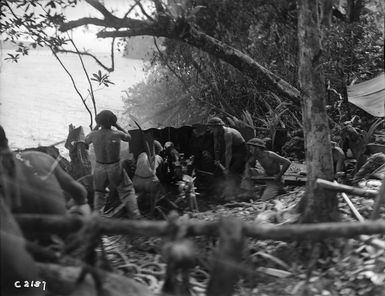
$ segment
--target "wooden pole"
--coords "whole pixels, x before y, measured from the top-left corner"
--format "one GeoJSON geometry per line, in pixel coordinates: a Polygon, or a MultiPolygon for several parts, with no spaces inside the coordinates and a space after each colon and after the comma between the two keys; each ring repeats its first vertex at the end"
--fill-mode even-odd
{"type": "MultiPolygon", "coordinates": [[[[102,234],[121,234],[149,236],[165,236],[168,232],[168,222],[164,221],[145,221],[109,219],[98,217],[87,218],[49,215],[18,214],[15,217],[22,229],[26,232],[36,232],[36,230],[43,233],[66,233],[79,230],[85,223],[96,222],[102,234]]],[[[341,237],[350,238],[362,234],[385,234],[385,221],[381,220],[376,221],[356,222],[346,222],[290,225],[274,226],[262,225],[255,223],[242,223],[242,230],[244,235],[259,239],[271,239],[288,241],[299,240],[318,240],[330,237],[341,237]]],[[[186,221],[177,223],[178,227],[185,227],[187,236],[195,236],[199,235],[214,236],[219,236],[219,221],[214,221],[210,222],[206,221],[186,221]]]]}
{"type": "Polygon", "coordinates": [[[353,204],[349,198],[346,193],[342,192],[341,195],[345,201],[348,205],[351,210],[358,221],[363,222],[365,221],[364,217],[360,214],[353,204]]]}
{"type": "MultiPolygon", "coordinates": [[[[371,237],[367,235],[361,235],[360,234],[359,239],[364,242],[372,245],[379,248],[384,249],[385,249],[385,241],[383,241],[379,239],[371,237]]],[[[348,196],[344,193],[341,193],[341,194],[343,198],[346,202],[353,213],[360,222],[364,223],[365,221],[364,217],[361,215],[350,200],[348,196]]]]}
{"type": "Polygon", "coordinates": [[[354,195],[370,198],[374,198],[377,196],[378,192],[375,190],[367,190],[359,188],[341,184],[335,182],[331,182],[323,179],[317,179],[316,184],[317,182],[317,187],[318,186],[325,189],[338,192],[342,192],[354,195]]]}

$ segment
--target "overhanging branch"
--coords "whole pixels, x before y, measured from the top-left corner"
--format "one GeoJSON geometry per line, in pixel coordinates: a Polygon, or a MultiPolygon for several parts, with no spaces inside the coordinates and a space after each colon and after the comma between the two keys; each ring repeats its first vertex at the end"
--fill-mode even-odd
{"type": "MultiPolygon", "coordinates": [[[[100,7],[101,3],[95,0],[86,0],[91,5],[96,5],[98,10],[104,15],[105,19],[101,20],[96,18],[85,18],[65,23],[61,25],[61,31],[65,31],[82,25],[91,24],[108,28],[115,28],[117,31],[101,31],[97,33],[97,38],[120,38],[138,36],[146,36],[165,37],[189,44],[214,56],[231,65],[252,79],[256,79],[261,83],[264,88],[289,99],[296,105],[300,105],[300,94],[299,90],[255,61],[251,57],[232,47],[200,31],[185,21],[175,22],[166,14],[162,13],[158,13],[158,18],[154,22],[146,20],[142,20],[129,18],[118,18],[112,15],[107,10],[100,7]]],[[[159,7],[160,1],[154,1],[157,9],[162,9],[159,7]]]]}
{"type": "Polygon", "coordinates": [[[69,21],[60,25],[60,31],[64,32],[75,28],[87,25],[106,26],[106,21],[102,19],[91,17],[84,17],[86,18],[81,18],[73,21],[69,21]]]}
{"type": "MultiPolygon", "coordinates": [[[[60,25],[60,31],[64,32],[72,29],[86,25],[92,25],[109,28],[131,28],[148,26],[152,24],[147,21],[129,18],[119,18],[115,17],[113,18],[103,19],[92,17],[86,17],[75,20],[66,22],[60,25]]],[[[114,36],[109,36],[112,37],[114,36]]]]}
{"type": "Polygon", "coordinates": [[[169,37],[170,36],[163,31],[158,28],[150,27],[142,27],[144,28],[133,29],[118,31],[103,31],[99,32],[96,34],[98,38],[122,38],[126,37],[143,36],[165,37],[169,37]]]}

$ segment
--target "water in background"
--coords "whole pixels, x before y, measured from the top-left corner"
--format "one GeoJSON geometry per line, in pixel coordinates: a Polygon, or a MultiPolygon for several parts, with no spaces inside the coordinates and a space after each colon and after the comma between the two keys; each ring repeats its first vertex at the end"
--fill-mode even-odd
{"type": "MultiPolygon", "coordinates": [[[[68,132],[68,125],[72,123],[76,126],[83,125],[85,133],[89,133],[89,116],[80,99],[73,87],[70,79],[53,55],[48,51],[32,51],[29,56],[22,57],[18,63],[12,63],[4,60],[6,53],[2,53],[0,80],[0,123],[5,129],[11,148],[20,148],[35,147],[39,145],[49,145],[66,139],[68,132]]],[[[122,91],[144,79],[143,62],[139,60],[134,60],[116,56],[115,63],[115,71],[110,74],[110,78],[115,84],[108,87],[98,87],[97,82],[93,83],[98,111],[109,109],[121,115],[123,108],[123,103],[122,99],[125,95],[122,91]]],[[[88,84],[78,57],[74,55],[59,55],[73,76],[83,97],[87,95],[88,84]]],[[[105,73],[90,57],[83,57],[89,76],[100,69],[105,73]]],[[[109,65],[108,54],[98,56],[109,65]]]]}

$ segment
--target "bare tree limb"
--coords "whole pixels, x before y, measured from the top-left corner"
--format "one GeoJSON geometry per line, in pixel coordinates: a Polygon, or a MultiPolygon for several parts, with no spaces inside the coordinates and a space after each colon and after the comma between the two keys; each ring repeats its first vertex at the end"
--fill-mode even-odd
{"type": "MultiPolygon", "coordinates": [[[[101,19],[93,17],[86,17],[75,20],[66,22],[60,25],[60,30],[63,32],[79,27],[86,25],[92,25],[109,28],[131,28],[147,26],[150,24],[145,21],[136,19],[128,18],[121,19],[116,17],[112,19],[101,19]]],[[[108,37],[114,37],[113,35],[108,37]]],[[[119,36],[114,36],[117,37],[119,36]]],[[[126,36],[121,36],[124,37],[126,36]]]]}
{"type": "Polygon", "coordinates": [[[140,8],[141,12],[150,20],[153,22],[155,22],[155,21],[145,10],[140,0],[135,0],[137,4],[140,8]]]}
{"type": "Polygon", "coordinates": [[[91,97],[92,102],[94,111],[94,115],[96,118],[97,112],[96,102],[95,100],[93,88],[88,72],[85,67],[84,62],[81,55],[80,56],[79,51],[73,40],[70,37],[69,39],[70,41],[73,46],[78,54],[77,54],[80,60],[82,67],[83,70],[86,76],[90,89],[89,88],[89,93],[91,97]]]}
{"type": "Polygon", "coordinates": [[[102,63],[96,56],[89,52],[83,52],[85,51],[79,52],[81,51],[77,52],[72,50],[61,49],[59,49],[56,51],[62,53],[79,54],[83,56],[88,56],[92,58],[96,63],[104,69],[109,72],[113,72],[114,70],[113,64],[110,68],[102,63]]]}
{"type": "Polygon", "coordinates": [[[124,20],[129,14],[130,13],[131,13],[133,9],[137,6],[137,2],[135,2],[134,5],[132,5],[130,9],[127,11],[123,17],[124,20]]]}
{"type": "Polygon", "coordinates": [[[162,30],[161,30],[155,26],[145,26],[145,27],[138,28],[140,27],[134,28],[132,28],[128,30],[112,31],[100,31],[95,35],[99,38],[121,38],[139,36],[144,36],[165,37],[170,37],[162,30]]]}
{"type": "Polygon", "coordinates": [[[102,3],[96,0],[86,0],[86,2],[97,10],[107,19],[117,19],[117,17],[116,17],[110,13],[102,3]]]}
{"type": "MultiPolygon", "coordinates": [[[[351,238],[361,234],[385,234],[385,221],[381,220],[376,221],[354,222],[345,222],[289,225],[275,226],[263,225],[255,223],[242,223],[242,231],[244,235],[258,239],[270,239],[287,241],[302,240],[318,240],[326,238],[339,237],[351,238]]],[[[37,228],[42,233],[69,233],[77,230],[90,220],[80,217],[67,217],[51,215],[16,214],[15,217],[22,229],[28,232],[36,232],[37,228]]],[[[149,236],[163,236],[167,235],[168,225],[166,221],[132,220],[107,219],[99,217],[93,217],[97,224],[102,234],[127,234],[149,236]]],[[[211,236],[218,236],[219,232],[218,221],[185,221],[181,227],[185,227],[188,236],[204,235],[211,236]]]]}
{"type": "Polygon", "coordinates": [[[93,17],[85,17],[73,21],[69,21],[65,23],[64,23],[60,26],[60,30],[63,32],[79,27],[86,25],[93,25],[100,26],[105,27],[103,26],[109,27],[113,27],[112,23],[108,25],[105,20],[93,17]]]}
{"type": "Polygon", "coordinates": [[[365,197],[369,198],[373,198],[377,196],[378,192],[375,190],[366,190],[359,188],[341,184],[336,183],[321,179],[317,179],[316,184],[317,182],[317,187],[318,186],[325,189],[334,191],[339,192],[343,192],[351,194],[365,197]]]}
{"type": "Polygon", "coordinates": [[[54,50],[51,49],[51,51],[62,67],[68,75],[69,76],[75,90],[79,96],[90,117],[90,129],[92,129],[93,123],[93,118],[92,113],[85,101],[85,100],[82,95],[78,89],[74,79],[70,72],[68,70],[57,55],[54,50]]]}

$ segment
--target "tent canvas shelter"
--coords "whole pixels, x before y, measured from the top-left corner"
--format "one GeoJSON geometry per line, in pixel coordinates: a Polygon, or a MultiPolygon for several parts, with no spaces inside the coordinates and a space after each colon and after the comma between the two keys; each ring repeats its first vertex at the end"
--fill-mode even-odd
{"type": "Polygon", "coordinates": [[[362,109],[368,113],[376,117],[385,117],[385,73],[381,73],[380,75],[370,80],[351,86],[347,86],[348,97],[348,101],[362,109]]]}

